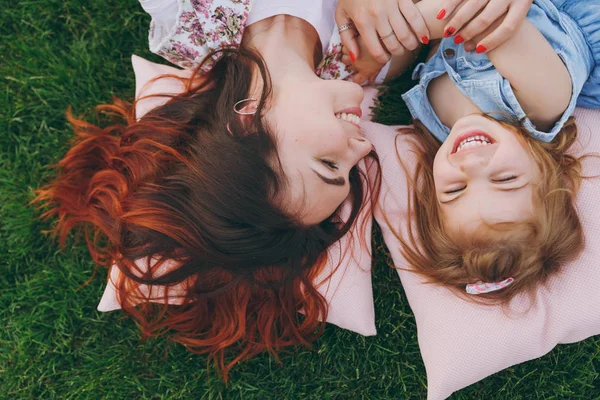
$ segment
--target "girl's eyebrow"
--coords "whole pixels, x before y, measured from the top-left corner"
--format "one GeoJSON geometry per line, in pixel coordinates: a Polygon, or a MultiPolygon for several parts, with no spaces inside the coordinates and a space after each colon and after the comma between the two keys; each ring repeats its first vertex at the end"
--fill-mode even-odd
{"type": "Polygon", "coordinates": [[[451,203],[455,201],[460,197],[461,197],[462,193],[458,195],[452,199],[448,201],[442,202],[444,201],[440,201],[440,204],[444,204],[446,205],[451,203]]]}
{"type": "Polygon", "coordinates": [[[496,190],[507,192],[513,191],[517,191],[526,187],[529,186],[530,182],[526,182],[526,183],[522,185],[517,187],[505,188],[499,188],[496,190]]]}
{"type": "Polygon", "coordinates": [[[339,177],[332,179],[326,177],[320,174],[316,171],[313,169],[311,170],[324,182],[331,185],[338,186],[344,186],[346,182],[344,178],[343,177],[339,177]]]}

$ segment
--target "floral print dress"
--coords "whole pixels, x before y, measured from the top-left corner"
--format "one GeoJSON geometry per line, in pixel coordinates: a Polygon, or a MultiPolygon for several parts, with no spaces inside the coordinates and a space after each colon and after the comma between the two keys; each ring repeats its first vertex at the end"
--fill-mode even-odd
{"type": "MultiPolygon", "coordinates": [[[[178,0],[178,10],[175,25],[166,29],[152,21],[149,34],[150,50],[177,65],[187,69],[194,69],[201,63],[207,54],[214,50],[227,47],[239,47],[252,5],[252,0],[178,0]]],[[[349,79],[355,73],[352,69],[341,62],[342,48],[341,40],[335,24],[330,39],[321,61],[316,70],[316,74],[323,79],[349,79]]],[[[213,66],[219,56],[218,54],[204,65],[203,70],[208,71],[213,66]]]]}

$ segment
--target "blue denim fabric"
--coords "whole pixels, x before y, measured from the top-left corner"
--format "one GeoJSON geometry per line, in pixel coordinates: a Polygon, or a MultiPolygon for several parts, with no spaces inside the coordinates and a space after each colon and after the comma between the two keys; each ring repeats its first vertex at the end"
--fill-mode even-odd
{"type": "Polygon", "coordinates": [[[501,120],[522,120],[522,125],[538,140],[549,142],[556,136],[577,105],[590,108],[600,108],[600,0],[534,0],[527,17],[541,32],[563,60],[570,74],[572,81],[572,98],[562,117],[548,133],[537,130],[520,105],[508,81],[502,77],[485,54],[469,53],[464,51],[464,46],[454,44],[452,38],[443,39],[436,53],[425,63],[419,64],[412,75],[421,82],[402,96],[414,118],[419,119],[436,138],[443,142],[451,130],[443,125],[435,113],[427,97],[427,87],[431,80],[446,73],[461,92],[470,99],[481,111],[501,120]]]}

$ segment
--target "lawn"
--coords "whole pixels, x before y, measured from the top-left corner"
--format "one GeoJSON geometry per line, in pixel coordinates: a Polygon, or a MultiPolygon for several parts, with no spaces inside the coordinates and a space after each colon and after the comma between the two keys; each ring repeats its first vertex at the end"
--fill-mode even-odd
{"type": "MultiPolygon", "coordinates": [[[[195,355],[163,338],[142,342],[135,324],[118,312],[105,314],[95,311],[105,283],[106,272],[102,270],[86,285],[95,268],[83,244],[71,241],[63,252],[56,243],[40,231],[51,226],[36,219],[38,212],[28,204],[35,189],[52,176],[51,166],[65,153],[72,134],[63,114],[70,104],[75,114],[94,119],[93,106],[111,101],[111,95],[131,100],[135,88],[129,59],[132,52],[158,62],[147,50],[148,18],[135,0],[114,1],[52,0],[28,1],[2,0],[0,15],[0,248],[0,283],[0,398],[13,399],[221,399],[381,399],[426,398],[426,377],[418,346],[415,323],[396,272],[387,266],[389,258],[375,232],[376,262],[374,266],[374,286],[378,336],[366,338],[330,325],[310,349],[297,347],[281,354],[281,364],[265,354],[235,366],[227,386],[220,381],[204,356],[195,355]]],[[[572,345],[563,345],[540,359],[513,367],[454,394],[453,399],[600,399],[600,336],[572,345]]],[[[398,82],[382,100],[378,119],[390,123],[401,123],[406,113],[401,110],[397,96],[405,82],[398,82]]]]}

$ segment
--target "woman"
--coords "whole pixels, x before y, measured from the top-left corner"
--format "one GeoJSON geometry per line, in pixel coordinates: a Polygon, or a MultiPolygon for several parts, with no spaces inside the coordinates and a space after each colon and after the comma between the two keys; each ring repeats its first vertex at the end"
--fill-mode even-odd
{"type": "MultiPolygon", "coordinates": [[[[45,216],[59,216],[54,231],[64,241],[71,228],[81,227],[95,262],[105,266],[116,265],[124,277],[116,283],[122,308],[137,319],[145,335],[155,335],[171,329],[173,339],[198,352],[209,353],[224,374],[241,359],[267,349],[272,352],[286,345],[310,342],[318,334],[319,320],[327,314],[327,305],[312,283],[326,260],[326,249],[348,231],[360,210],[367,188],[362,187],[356,163],[371,152],[372,145],[360,135],[359,122],[363,91],[359,85],[341,80],[323,80],[314,73],[317,65],[332,75],[348,74],[334,69],[331,58],[323,57],[332,31],[338,32],[333,19],[335,2],[323,2],[321,9],[330,15],[303,18],[301,1],[295,12],[287,1],[286,14],[251,13],[248,2],[175,2],[178,21],[167,31],[183,35],[198,46],[186,49],[177,37],[160,37],[157,51],[187,67],[196,68],[196,75],[187,82],[187,90],[135,121],[134,110],[121,101],[99,108],[125,121],[100,128],[68,115],[77,135],[73,146],[60,162],[57,178],[39,192],[37,200],[51,206],[45,216]],[[140,284],[165,286],[164,302],[177,302],[178,306],[157,306],[139,292],[140,284]],[[337,211],[346,198],[351,204],[350,217],[342,221],[337,211]],[[234,359],[225,361],[225,349],[235,347],[234,359]],[[208,37],[220,48],[202,48],[208,37]],[[185,285],[184,294],[173,289],[185,285]]],[[[151,29],[151,41],[165,25],[155,20],[151,29]]]]}

